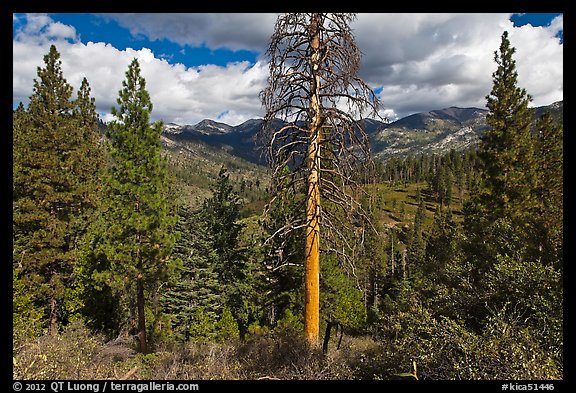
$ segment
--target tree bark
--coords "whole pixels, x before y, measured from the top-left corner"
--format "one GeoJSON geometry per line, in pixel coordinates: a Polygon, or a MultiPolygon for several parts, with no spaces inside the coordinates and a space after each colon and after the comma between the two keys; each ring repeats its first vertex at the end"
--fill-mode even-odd
{"type": "Polygon", "coordinates": [[[55,296],[53,295],[51,299],[50,306],[49,328],[49,332],[51,336],[55,336],[56,335],[58,331],[57,316],[58,306],[58,302],[55,296]]]}
{"type": "Polygon", "coordinates": [[[139,273],[137,279],[137,297],[138,319],[138,329],[139,347],[141,353],[146,354],[147,352],[146,331],[145,308],[144,287],[143,278],[141,273],[139,273]]]}
{"type": "Polygon", "coordinates": [[[312,77],[311,82],[311,102],[312,116],[310,124],[310,129],[308,155],[308,166],[309,170],[308,183],[307,206],[306,253],[305,270],[305,335],[310,345],[318,347],[319,339],[319,275],[320,271],[319,248],[319,237],[320,225],[319,221],[320,207],[320,190],[319,186],[320,174],[320,147],[322,119],[321,121],[320,80],[319,70],[320,62],[320,39],[318,26],[320,22],[320,14],[313,14],[310,29],[311,40],[310,44],[311,52],[312,77]]]}
{"type": "MultiPolygon", "coordinates": [[[[143,270],[143,265],[141,243],[141,234],[139,229],[136,234],[136,241],[138,245],[136,252],[136,256],[137,278],[136,276],[137,294],[138,330],[139,348],[141,353],[145,354],[147,353],[146,330],[145,307],[144,284],[144,280],[142,272],[143,270]]],[[[135,203],[135,210],[138,214],[140,211],[140,201],[138,197],[135,203]]]]}

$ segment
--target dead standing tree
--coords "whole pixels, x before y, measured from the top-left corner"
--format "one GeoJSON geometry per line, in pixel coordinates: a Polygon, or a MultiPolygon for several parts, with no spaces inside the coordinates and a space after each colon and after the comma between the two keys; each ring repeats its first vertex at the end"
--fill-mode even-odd
{"type": "Polygon", "coordinates": [[[294,13],[279,15],[267,54],[270,60],[270,74],[267,87],[261,92],[261,99],[266,110],[265,125],[261,134],[267,147],[267,158],[272,168],[277,188],[270,205],[276,200],[295,197],[299,193],[305,194],[305,214],[293,217],[288,224],[271,236],[281,236],[306,227],[305,272],[305,334],[310,344],[318,346],[319,322],[320,225],[332,245],[340,244],[337,248],[323,248],[346,255],[346,250],[341,246],[348,236],[346,223],[361,210],[355,192],[359,187],[359,179],[374,171],[367,136],[360,121],[365,113],[377,115],[378,101],[372,89],[357,76],[360,64],[360,53],[348,24],[355,18],[355,14],[294,13]],[[279,127],[277,118],[283,121],[279,127]]]}

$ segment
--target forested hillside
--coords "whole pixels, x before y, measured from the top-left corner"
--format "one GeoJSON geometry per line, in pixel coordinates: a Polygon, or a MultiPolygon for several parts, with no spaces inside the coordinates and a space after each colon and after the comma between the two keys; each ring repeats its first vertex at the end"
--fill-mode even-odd
{"type": "MultiPolygon", "coordinates": [[[[13,113],[13,379],[364,379],[467,380],[471,379],[548,380],[563,379],[563,123],[561,110],[534,112],[528,92],[518,86],[513,49],[505,32],[495,56],[496,64],[481,140],[460,149],[387,152],[371,160],[368,135],[360,135],[353,117],[312,98],[301,112],[283,112],[292,102],[298,69],[280,67],[287,58],[283,38],[314,30],[317,37],[336,33],[332,43],[348,42],[345,18],[323,31],[323,13],[309,20],[285,17],[278,26],[295,34],[275,34],[277,52],[271,51],[271,82],[262,97],[267,111],[261,149],[268,154],[270,168],[204,142],[167,135],[165,124],[150,121],[154,109],[136,58],[128,67],[113,112],[117,120],[101,126],[87,79],[76,92],[66,80],[57,48],[53,45],[40,66],[28,107],[21,104],[13,113]],[[318,327],[310,330],[309,258],[318,250],[318,327]],[[276,119],[281,115],[288,117],[281,127],[276,119]]],[[[357,81],[354,68],[321,74],[337,88],[321,93],[346,96],[337,89],[357,81]]],[[[343,51],[322,63],[321,41],[311,41],[311,73],[340,62],[343,51]]],[[[392,126],[377,133],[377,143],[391,148],[402,131],[392,126]]],[[[365,91],[369,106],[376,102],[362,81],[356,91],[365,91]]],[[[472,128],[478,113],[466,114],[472,128]]],[[[423,119],[447,117],[438,111],[423,119]]],[[[450,116],[465,116],[454,109],[450,116]]]]}

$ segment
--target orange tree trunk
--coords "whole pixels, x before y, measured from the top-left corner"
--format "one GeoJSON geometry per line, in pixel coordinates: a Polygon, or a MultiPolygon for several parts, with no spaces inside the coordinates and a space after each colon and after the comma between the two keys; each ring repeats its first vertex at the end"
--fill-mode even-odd
{"type": "Polygon", "coordinates": [[[319,275],[320,271],[319,248],[319,233],[320,227],[319,223],[320,203],[319,176],[319,165],[320,161],[319,152],[319,130],[317,130],[309,149],[309,162],[311,165],[308,181],[307,210],[306,248],[305,275],[305,332],[308,342],[313,345],[318,345],[319,329],[319,275]]]}
{"type": "Polygon", "coordinates": [[[320,297],[319,286],[320,264],[319,256],[320,206],[320,152],[321,124],[320,82],[319,70],[320,56],[320,41],[318,25],[320,21],[318,14],[313,14],[311,24],[311,63],[312,67],[311,96],[311,107],[313,116],[310,122],[310,130],[308,156],[308,166],[309,170],[308,181],[307,208],[306,250],[305,271],[305,333],[307,341],[313,346],[317,346],[319,342],[319,305],[320,297]]]}

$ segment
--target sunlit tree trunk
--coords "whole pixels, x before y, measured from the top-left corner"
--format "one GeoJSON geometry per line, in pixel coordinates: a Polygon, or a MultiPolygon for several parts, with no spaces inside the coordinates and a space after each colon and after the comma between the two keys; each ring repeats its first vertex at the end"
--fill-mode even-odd
{"type": "Polygon", "coordinates": [[[320,190],[319,186],[320,176],[320,149],[321,127],[320,82],[319,68],[320,64],[320,40],[318,26],[319,22],[319,14],[313,14],[310,28],[311,40],[311,66],[312,72],[310,106],[312,113],[310,128],[310,141],[307,159],[309,171],[308,182],[307,207],[306,251],[305,272],[305,334],[308,341],[311,345],[317,345],[319,337],[319,282],[320,262],[319,258],[320,204],[320,190]]]}
{"type": "MultiPolygon", "coordinates": [[[[373,168],[367,136],[360,122],[365,111],[377,114],[378,102],[375,94],[357,75],[360,63],[360,52],[354,41],[349,25],[356,15],[344,14],[295,13],[282,15],[278,18],[268,53],[270,60],[270,75],[267,88],[260,93],[266,110],[265,124],[259,136],[267,145],[267,158],[273,169],[273,176],[277,185],[272,202],[295,197],[306,191],[306,197],[302,199],[302,210],[296,209],[293,218],[272,236],[285,236],[306,227],[304,271],[305,275],[305,306],[304,325],[306,340],[313,346],[319,346],[320,294],[320,225],[322,225],[323,251],[336,252],[334,246],[348,231],[353,211],[362,216],[361,207],[354,196],[346,193],[359,187],[359,174],[368,175],[373,168]],[[284,124],[278,125],[277,119],[283,120],[284,124]]],[[[346,250],[341,252],[343,258],[347,257],[346,250]]]]}

